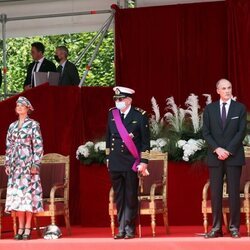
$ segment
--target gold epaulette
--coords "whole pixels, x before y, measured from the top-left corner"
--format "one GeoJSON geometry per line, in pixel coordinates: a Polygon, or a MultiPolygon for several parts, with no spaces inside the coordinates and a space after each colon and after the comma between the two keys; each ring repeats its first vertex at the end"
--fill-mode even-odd
{"type": "Polygon", "coordinates": [[[108,110],[111,111],[117,107],[113,107],[108,110]]]}
{"type": "Polygon", "coordinates": [[[136,110],[142,113],[142,115],[143,115],[147,112],[142,109],[137,107],[135,107],[135,111],[136,110]]]}

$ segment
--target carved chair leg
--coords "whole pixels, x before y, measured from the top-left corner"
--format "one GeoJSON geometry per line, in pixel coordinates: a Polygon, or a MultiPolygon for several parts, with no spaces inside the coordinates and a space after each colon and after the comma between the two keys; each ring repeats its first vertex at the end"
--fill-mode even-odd
{"type": "Polygon", "coordinates": [[[69,235],[71,235],[70,218],[69,215],[69,210],[70,209],[66,208],[64,214],[65,223],[68,234],[69,235]]]}
{"type": "Polygon", "coordinates": [[[155,213],[152,213],[151,216],[151,220],[152,234],[154,238],[155,236],[155,232],[156,222],[155,217],[155,213]]]}
{"type": "Polygon", "coordinates": [[[38,237],[41,237],[42,236],[41,233],[39,226],[37,217],[34,215],[33,218],[34,222],[38,237]]]}
{"type": "Polygon", "coordinates": [[[208,233],[208,219],[207,212],[204,212],[203,215],[203,220],[204,232],[205,234],[208,233]]]}
{"type": "Polygon", "coordinates": [[[229,232],[229,229],[227,219],[227,214],[225,213],[223,213],[223,218],[224,222],[227,232],[229,232]]]}
{"type": "Polygon", "coordinates": [[[54,210],[51,214],[51,223],[52,225],[56,225],[56,222],[54,210]]]}
{"type": "Polygon", "coordinates": [[[168,214],[167,210],[164,210],[163,214],[163,218],[165,229],[167,234],[169,234],[169,230],[168,219],[168,214]]]}
{"type": "Polygon", "coordinates": [[[250,236],[250,225],[249,216],[249,212],[246,212],[246,223],[247,231],[247,235],[250,236]]]}

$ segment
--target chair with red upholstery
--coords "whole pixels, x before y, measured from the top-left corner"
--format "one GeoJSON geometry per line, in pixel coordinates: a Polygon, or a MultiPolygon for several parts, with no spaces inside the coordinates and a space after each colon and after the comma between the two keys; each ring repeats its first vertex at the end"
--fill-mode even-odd
{"type": "Polygon", "coordinates": [[[40,174],[43,191],[43,200],[44,212],[41,212],[34,214],[34,218],[37,229],[39,229],[38,222],[39,217],[51,217],[51,224],[54,225],[56,224],[56,216],[63,215],[65,220],[65,224],[69,235],[71,233],[69,213],[69,184],[70,164],[70,160],[69,156],[65,156],[58,154],[54,153],[50,153],[43,156],[43,157],[40,169],[40,174]]]}

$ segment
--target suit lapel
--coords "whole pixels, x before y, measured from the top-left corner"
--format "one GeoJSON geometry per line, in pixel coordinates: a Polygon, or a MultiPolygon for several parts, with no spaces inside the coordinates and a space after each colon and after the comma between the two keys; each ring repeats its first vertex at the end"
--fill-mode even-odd
{"type": "Polygon", "coordinates": [[[215,109],[216,114],[214,115],[216,115],[216,119],[218,122],[221,129],[223,129],[221,116],[220,107],[220,103],[218,100],[216,103],[216,111],[215,109]]]}
{"type": "Polygon", "coordinates": [[[45,63],[46,58],[45,60],[45,57],[41,64],[39,70],[39,72],[43,72],[43,68],[45,63]]]}
{"type": "Polygon", "coordinates": [[[226,124],[224,129],[225,129],[230,121],[231,118],[234,110],[235,105],[235,101],[231,100],[230,106],[228,112],[226,122],[226,124]]]}

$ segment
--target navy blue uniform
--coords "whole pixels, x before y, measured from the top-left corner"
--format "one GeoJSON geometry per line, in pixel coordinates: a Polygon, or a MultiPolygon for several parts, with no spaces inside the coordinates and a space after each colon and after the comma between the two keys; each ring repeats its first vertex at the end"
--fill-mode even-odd
{"type": "MultiPolygon", "coordinates": [[[[132,170],[132,167],[135,161],[134,157],[131,154],[124,143],[116,127],[112,112],[113,109],[110,109],[108,117],[108,124],[106,138],[106,151],[108,163],[108,167],[110,174],[112,184],[115,194],[115,199],[118,212],[119,233],[126,234],[134,234],[135,228],[135,221],[138,209],[138,180],[137,173],[132,170]]],[[[148,120],[146,112],[138,108],[132,106],[123,123],[134,142],[141,158],[140,162],[148,163],[149,152],[150,148],[150,140],[148,120]]]]}

